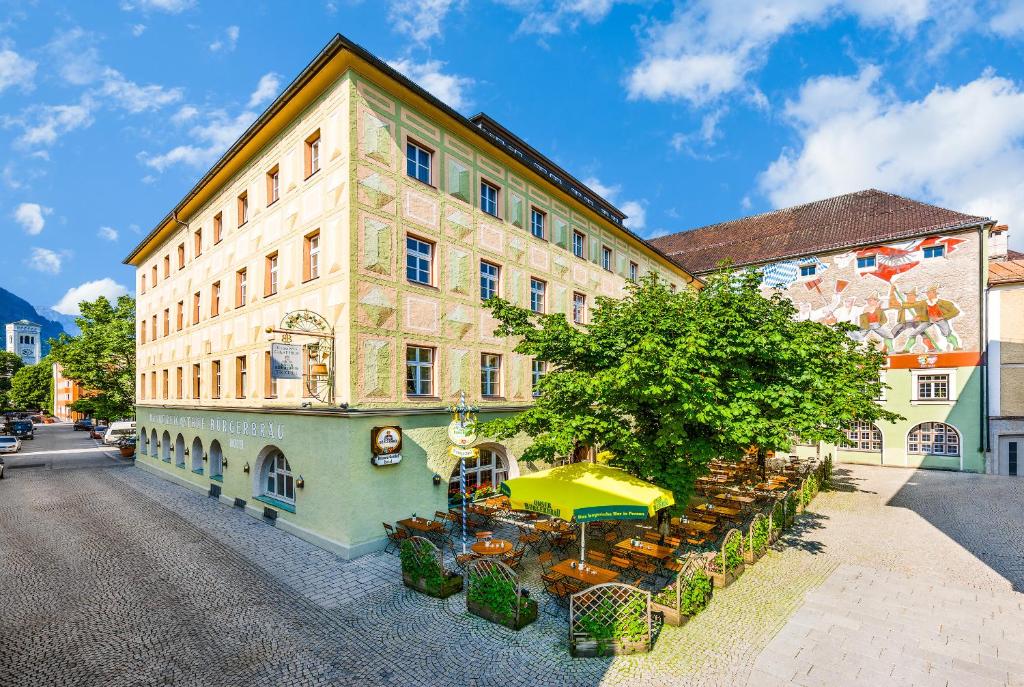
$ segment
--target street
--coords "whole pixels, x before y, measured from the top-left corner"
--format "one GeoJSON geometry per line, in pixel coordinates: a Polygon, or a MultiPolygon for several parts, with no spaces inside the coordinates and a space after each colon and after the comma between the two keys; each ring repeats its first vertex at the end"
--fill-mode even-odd
{"type": "MultiPolygon", "coordinates": [[[[663,627],[651,654],[625,659],[572,659],[567,654],[565,617],[543,611],[537,622],[516,633],[467,614],[463,594],[439,602],[401,587],[398,556],[376,553],[347,562],[231,507],[136,469],[66,425],[43,427],[13,464],[41,466],[14,468],[0,486],[0,686],[81,685],[534,685],[737,685],[786,684],[795,672],[817,685],[837,671],[881,682],[879,662],[917,667],[905,682],[973,684],[984,675],[1004,676],[992,684],[1005,684],[1024,675],[1019,637],[1024,624],[1024,574],[1019,511],[1024,495],[1020,482],[985,476],[852,466],[840,467],[838,490],[821,494],[815,512],[802,515],[791,537],[733,585],[716,593],[713,605],[681,628],[663,627]],[[963,644],[965,661],[926,652],[928,646],[963,644]],[[840,635],[858,611],[856,635],[840,635]],[[984,602],[985,617],[962,610],[984,602]],[[920,663],[933,660],[930,674],[920,673],[920,663]],[[956,615],[955,628],[941,620],[956,615]]],[[[535,578],[522,580],[544,598],[535,578]]]]}

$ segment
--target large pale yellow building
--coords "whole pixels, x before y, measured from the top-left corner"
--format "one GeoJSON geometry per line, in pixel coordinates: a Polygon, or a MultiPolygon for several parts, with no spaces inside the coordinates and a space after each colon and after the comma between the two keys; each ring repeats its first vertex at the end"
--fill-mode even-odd
{"type": "MultiPolygon", "coordinates": [[[[466,119],[349,40],[337,35],[125,260],[137,268],[139,465],[234,504],[346,556],[380,546],[382,522],[446,507],[454,461],[446,451],[447,406],[461,390],[487,413],[512,412],[528,404],[543,366],[514,352],[512,342],[494,336],[495,322],[480,302],[492,293],[543,313],[559,313],[584,324],[598,296],[621,297],[628,281],[653,271],[681,288],[693,278],[624,226],[624,214],[485,114],[466,119]],[[297,379],[272,378],[271,346],[296,329],[312,329],[327,336],[292,336],[291,342],[302,346],[297,379]],[[381,466],[370,464],[372,430],[392,426],[402,433],[401,463],[381,466]]],[[[470,487],[495,484],[518,471],[522,441],[503,444],[480,441],[481,454],[467,474],[470,487]]]]}

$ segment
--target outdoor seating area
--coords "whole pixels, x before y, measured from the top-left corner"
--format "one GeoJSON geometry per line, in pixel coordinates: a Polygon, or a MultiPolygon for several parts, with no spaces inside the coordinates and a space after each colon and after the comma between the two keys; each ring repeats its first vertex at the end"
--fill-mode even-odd
{"type": "MultiPolygon", "coordinates": [[[[702,480],[700,491],[684,504],[677,504],[647,517],[587,521],[582,523],[515,508],[507,495],[468,504],[465,514],[459,508],[435,512],[431,519],[413,515],[386,527],[390,547],[400,550],[412,542],[431,542],[438,552],[437,572],[478,576],[487,573],[490,587],[507,591],[509,608],[520,608],[528,600],[535,600],[541,612],[572,621],[573,598],[580,608],[587,608],[587,592],[601,585],[622,585],[647,593],[647,601],[621,591],[608,598],[629,598],[637,614],[659,614],[670,624],[680,624],[710,601],[712,587],[723,588],[740,576],[744,565],[753,564],[779,536],[801,506],[806,505],[830,471],[830,461],[770,461],[763,482],[754,463],[747,460],[712,469],[712,483],[702,480]],[[759,489],[760,484],[780,484],[780,489],[759,489]]],[[[519,630],[521,618],[507,609],[497,615],[484,609],[482,591],[473,605],[474,614],[519,630]]],[[[600,652],[612,646],[586,640],[600,652]]]]}

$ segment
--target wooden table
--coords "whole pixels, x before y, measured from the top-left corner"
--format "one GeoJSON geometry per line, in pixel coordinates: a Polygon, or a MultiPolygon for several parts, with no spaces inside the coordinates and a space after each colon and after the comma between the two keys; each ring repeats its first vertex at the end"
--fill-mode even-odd
{"type": "Polygon", "coordinates": [[[709,508],[710,504],[703,504],[694,507],[695,510],[707,512],[707,513],[719,515],[726,518],[737,518],[740,514],[740,509],[718,506],[709,508]]]}
{"type": "Polygon", "coordinates": [[[654,543],[645,541],[640,541],[638,546],[633,545],[630,539],[625,539],[615,544],[614,548],[628,552],[636,553],[659,560],[663,560],[673,555],[674,549],[654,543]]]}
{"type": "Polygon", "coordinates": [[[701,533],[707,533],[712,531],[715,529],[716,525],[702,521],[692,520],[682,520],[679,518],[672,518],[672,524],[679,527],[684,530],[701,533]]]}
{"type": "Polygon", "coordinates": [[[774,482],[768,482],[755,485],[755,489],[759,490],[768,491],[774,491],[787,488],[785,484],[774,482]]]}
{"type": "Polygon", "coordinates": [[[618,578],[619,574],[614,571],[605,569],[587,562],[585,570],[578,568],[579,562],[572,559],[566,559],[551,567],[550,570],[580,581],[591,586],[613,581],[618,578]],[[576,568],[571,567],[574,562],[578,565],[576,568]]]}
{"type": "Polygon", "coordinates": [[[727,492],[719,494],[715,494],[713,498],[724,500],[743,505],[749,505],[754,503],[756,499],[752,497],[738,495],[727,492]]]}
{"type": "Polygon", "coordinates": [[[570,531],[570,526],[564,521],[551,519],[551,520],[538,521],[534,523],[534,528],[538,531],[546,533],[561,533],[570,531]]]}
{"type": "Polygon", "coordinates": [[[439,521],[429,520],[422,518],[406,518],[397,522],[397,524],[409,530],[414,530],[425,533],[443,533],[445,530],[445,525],[439,521]]]}
{"type": "Polygon", "coordinates": [[[512,542],[502,539],[489,539],[491,540],[479,541],[470,546],[471,550],[481,556],[501,556],[509,553],[513,550],[513,546],[512,542]]]}

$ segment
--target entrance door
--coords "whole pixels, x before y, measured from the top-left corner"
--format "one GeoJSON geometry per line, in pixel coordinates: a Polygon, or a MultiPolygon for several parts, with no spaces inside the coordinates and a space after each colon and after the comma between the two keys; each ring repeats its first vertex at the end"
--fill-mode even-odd
{"type": "Polygon", "coordinates": [[[1000,458],[999,475],[1016,476],[1024,476],[1024,436],[1001,436],[999,440],[999,454],[1000,458]]]}

